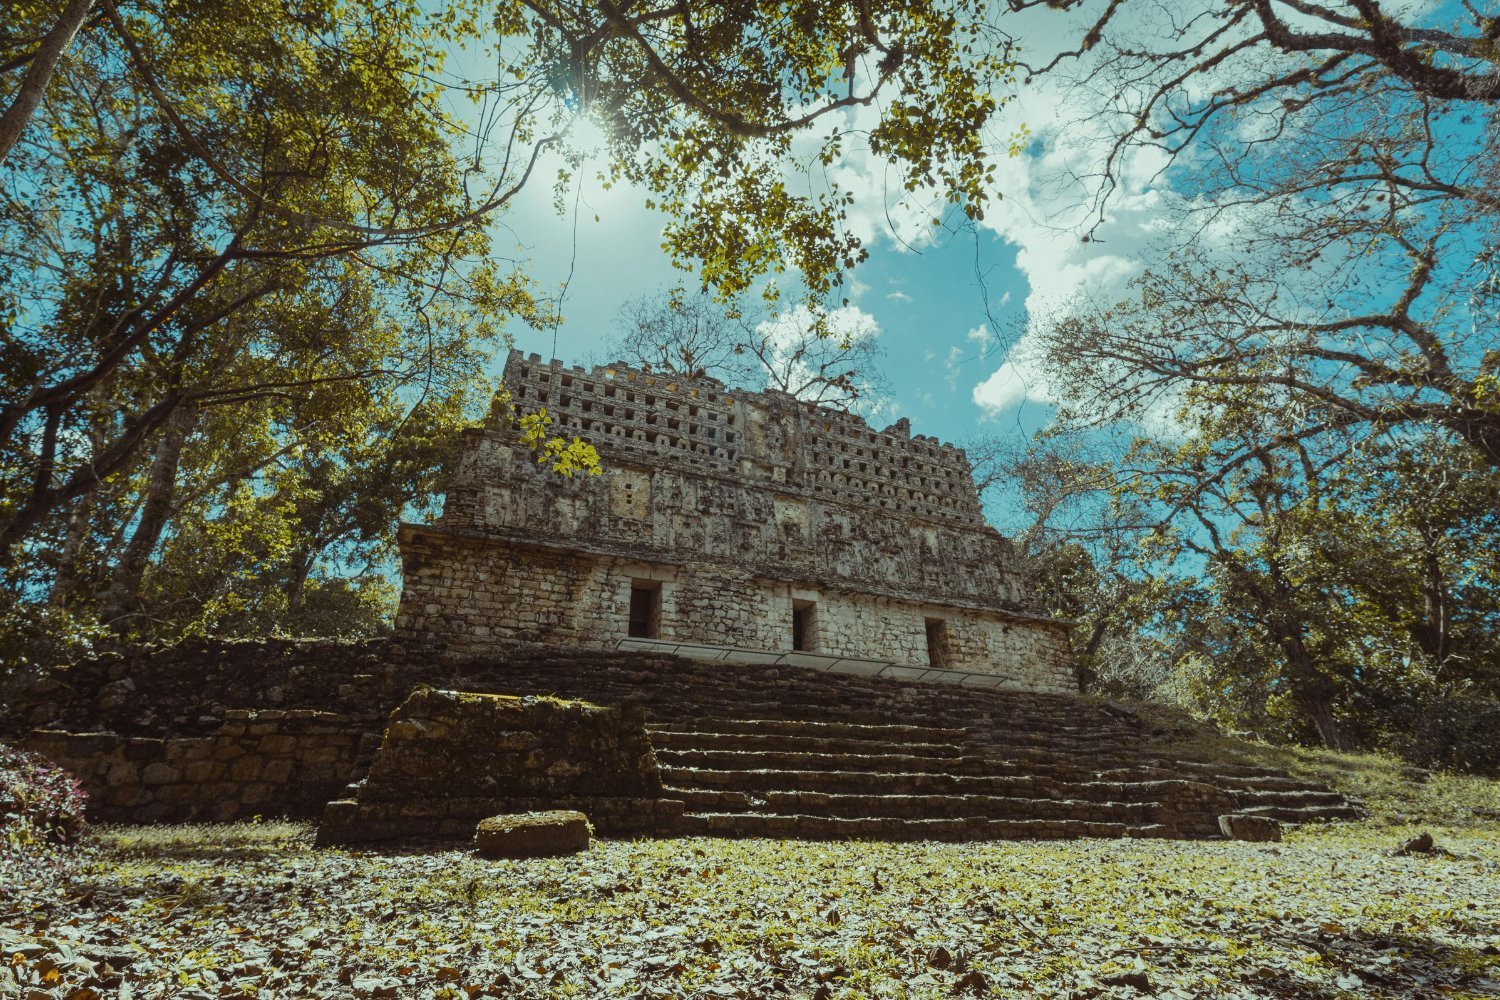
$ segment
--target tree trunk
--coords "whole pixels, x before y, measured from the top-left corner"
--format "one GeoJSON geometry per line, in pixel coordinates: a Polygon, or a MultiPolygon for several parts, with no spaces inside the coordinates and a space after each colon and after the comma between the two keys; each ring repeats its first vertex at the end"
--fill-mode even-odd
{"type": "Polygon", "coordinates": [[[303,544],[287,557],[288,575],[283,591],[286,598],[288,612],[294,612],[302,606],[305,596],[305,589],[315,555],[308,544],[303,544]]]}
{"type": "Polygon", "coordinates": [[[1333,714],[1333,704],[1337,688],[1327,676],[1317,669],[1300,636],[1291,635],[1283,638],[1281,645],[1289,663],[1294,695],[1297,702],[1317,730],[1324,746],[1333,750],[1350,750],[1353,746],[1339,728],[1333,714]]]}
{"type": "Polygon", "coordinates": [[[4,164],[10,151],[23,133],[54,75],[60,59],[85,21],[93,5],[93,0],[70,0],[58,20],[44,38],[25,73],[10,106],[0,118],[0,165],[4,164]]]}
{"type": "Polygon", "coordinates": [[[55,607],[63,607],[68,603],[77,584],[79,559],[84,539],[89,529],[95,494],[89,493],[76,502],[67,517],[63,544],[60,551],[48,603],[55,607]]]}
{"type": "Polygon", "coordinates": [[[1422,581],[1420,587],[1424,604],[1423,618],[1413,625],[1411,631],[1422,649],[1431,659],[1435,667],[1441,669],[1450,655],[1449,607],[1446,577],[1436,551],[1437,541],[1424,529],[1421,533],[1424,545],[1422,581]]]}
{"type": "Polygon", "coordinates": [[[181,405],[166,420],[152,460],[145,499],[137,525],[113,573],[101,615],[102,620],[119,628],[126,617],[139,609],[141,587],[146,566],[173,512],[177,475],[183,443],[198,420],[198,408],[193,405],[181,405]]]}
{"type": "MultiPolygon", "coordinates": [[[[83,495],[71,509],[66,520],[64,540],[59,556],[48,601],[53,607],[64,607],[69,603],[78,584],[78,568],[84,543],[89,531],[97,494],[92,491],[83,495]]],[[[89,432],[90,444],[95,452],[103,445],[103,431],[97,419],[90,424],[89,432]]]]}

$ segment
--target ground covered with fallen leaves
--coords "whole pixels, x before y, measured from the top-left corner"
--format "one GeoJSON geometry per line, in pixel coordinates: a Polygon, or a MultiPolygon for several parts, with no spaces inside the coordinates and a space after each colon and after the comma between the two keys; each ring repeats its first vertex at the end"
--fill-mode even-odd
{"type": "Polygon", "coordinates": [[[1432,827],[1440,852],[1395,857],[1393,849],[1416,828],[1369,823],[1296,831],[1282,844],[1093,840],[1053,843],[903,844],[708,840],[600,841],[579,857],[489,862],[464,849],[372,853],[315,849],[309,827],[275,824],[105,830],[82,856],[25,859],[0,868],[0,997],[208,997],[931,997],[959,995],[1045,997],[1483,997],[1500,995],[1500,829],[1432,827]]]}

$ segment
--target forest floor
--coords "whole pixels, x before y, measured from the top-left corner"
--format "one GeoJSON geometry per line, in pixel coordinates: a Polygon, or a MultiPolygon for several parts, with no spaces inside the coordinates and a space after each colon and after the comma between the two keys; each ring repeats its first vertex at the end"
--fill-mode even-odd
{"type": "Polygon", "coordinates": [[[0,868],[0,996],[35,998],[156,997],[762,997],[1446,997],[1500,997],[1500,782],[1428,774],[1379,758],[1264,749],[1277,762],[1366,798],[1370,821],[1293,830],[1282,844],[1116,840],[977,844],[681,840],[599,841],[579,857],[532,861],[488,861],[468,850],[375,852],[315,849],[310,826],[285,823],[103,829],[83,851],[15,859],[0,868]],[[1396,848],[1423,830],[1434,835],[1436,852],[1398,855],[1396,848]]]}

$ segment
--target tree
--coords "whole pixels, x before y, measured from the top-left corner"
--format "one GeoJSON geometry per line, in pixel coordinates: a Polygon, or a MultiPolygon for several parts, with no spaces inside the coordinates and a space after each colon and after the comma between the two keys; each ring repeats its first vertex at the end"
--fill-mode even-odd
{"type": "MultiPolygon", "coordinates": [[[[1500,399],[1495,383],[1500,333],[1495,261],[1500,202],[1496,197],[1497,127],[1496,18],[1471,5],[1454,18],[1424,8],[1390,12],[1378,1],[1210,0],[1190,9],[1167,30],[1142,29],[1143,4],[1115,0],[1088,24],[1078,45],[1037,71],[1060,74],[1073,66],[1075,85],[1093,94],[1094,120],[1110,135],[1096,178],[1097,213],[1085,239],[1106,236],[1108,206],[1128,157],[1145,152],[1169,164],[1156,176],[1174,178],[1184,194],[1182,236],[1148,261],[1127,302],[1081,302],[1043,324],[1046,364],[1070,372],[1069,416],[1100,420],[1129,417],[1187,385],[1275,385],[1309,417],[1287,432],[1286,444],[1359,426],[1374,430],[1412,423],[1440,428],[1500,468],[1500,399]]],[[[1218,467],[1254,461],[1250,454],[1225,452],[1218,467]]]]}
{"type": "MultiPolygon", "coordinates": [[[[0,27],[0,170],[0,563],[11,609],[34,628],[40,614],[88,614],[92,592],[108,595],[98,610],[124,627],[197,628],[220,598],[195,575],[193,554],[251,554],[276,572],[258,576],[232,558],[200,560],[240,587],[275,576],[292,606],[340,547],[371,545],[407,502],[394,488],[422,482],[455,422],[480,415],[475,379],[508,323],[549,317],[525,273],[491,251],[491,227],[554,152],[563,156],[559,187],[587,166],[589,127],[603,131],[605,182],[638,184],[673,217],[664,248],[726,301],[759,283],[774,300],[789,265],[811,304],[832,297],[863,251],[843,227],[851,196],[829,184],[791,185],[795,171],[820,172],[857,141],[891,163],[908,186],[931,186],[976,217],[986,206],[987,153],[979,137],[1009,79],[1009,42],[986,21],[984,4],[553,3],[537,0],[372,6],[324,0],[287,6],[266,0],[97,0],[92,4],[13,3],[0,27]],[[399,461],[400,434],[387,451],[367,430],[420,426],[429,412],[445,414],[398,475],[372,479],[354,465],[399,461]],[[794,139],[815,149],[810,166],[793,154],[794,139]]],[[[564,472],[589,468],[587,448],[549,435],[538,415],[517,415],[539,456],[564,472]]]]}
{"type": "Polygon", "coordinates": [[[670,373],[685,376],[709,376],[731,385],[752,386],[756,377],[754,363],[744,350],[745,329],[736,311],[705,295],[689,295],[679,289],[644,296],[623,305],[617,317],[615,333],[603,348],[610,358],[649,371],[670,373]]]}
{"type": "Polygon", "coordinates": [[[881,395],[888,388],[880,369],[881,352],[873,319],[854,306],[822,311],[800,306],[768,316],[741,303],[725,306],[706,295],[689,296],[679,290],[639,298],[622,309],[617,335],[605,346],[612,358],[649,370],[687,375],[708,375],[735,387],[778,390],[804,401],[840,409],[855,408],[862,400],[881,395]]]}
{"type": "Polygon", "coordinates": [[[0,448],[6,456],[0,546],[9,555],[52,517],[134,466],[180,411],[239,405],[263,396],[304,397],[349,381],[393,379],[409,384],[442,384],[445,361],[473,365],[497,315],[535,313],[522,281],[481,260],[487,239],[476,227],[433,233],[354,232],[360,219],[417,228],[450,218],[461,195],[447,136],[431,119],[428,92],[415,102],[403,68],[384,64],[394,38],[412,66],[434,66],[440,55],[416,40],[411,13],[379,14],[356,24],[340,23],[333,5],[304,8],[300,21],[282,25],[270,11],[248,3],[222,17],[138,22],[111,15],[117,34],[86,32],[55,74],[40,116],[12,152],[0,231],[0,262],[17,308],[4,334],[5,382],[0,402],[0,448]],[[352,312],[401,318],[411,332],[384,323],[377,334],[340,321],[352,312]],[[186,114],[198,121],[190,143],[178,125],[186,114]],[[234,166],[233,185],[220,178],[226,163],[234,166]],[[97,443],[78,434],[85,424],[97,432],[97,443]],[[156,99],[165,86],[174,93],[170,103],[156,99]],[[260,59],[223,58],[251,50],[260,59]]]}
{"type": "MultiPolygon", "coordinates": [[[[1113,690],[1175,697],[1233,726],[1284,739],[1317,739],[1330,747],[1395,747],[1428,761],[1444,756],[1431,749],[1455,731],[1438,706],[1488,706],[1500,691],[1500,659],[1495,654],[1500,602],[1500,561],[1490,540],[1500,525],[1493,499],[1500,480],[1476,455],[1430,430],[1271,447],[1298,418],[1275,388],[1192,386],[1178,400],[1170,433],[1119,432],[1114,443],[1093,430],[1059,427],[1041,435],[1014,466],[1035,527],[1023,535],[1057,612],[1084,625],[1081,660],[1113,690]],[[1212,478],[1203,475],[1212,455],[1228,447],[1246,448],[1256,458],[1212,478]]],[[[1476,760],[1484,756],[1466,736],[1463,754],[1476,760]]]]}
{"type": "Polygon", "coordinates": [[[1031,356],[1059,397],[1057,425],[1041,445],[1084,439],[1108,444],[1093,462],[1059,463],[1065,495],[1087,498],[1088,528],[1069,528],[1100,566],[1120,565],[1135,583],[1171,583],[1140,607],[1133,627],[1169,654],[1179,690],[1225,720],[1283,737],[1410,748],[1442,700],[1492,698],[1491,587],[1492,570],[1471,554],[1494,550],[1494,515],[1470,498],[1492,495],[1500,459],[1500,398],[1495,391],[1500,345],[1496,176],[1496,18],[1479,7],[1390,9],[1376,0],[1202,0],[1161,19],[1155,4],[1111,0],[1093,9],[1064,53],[1030,71],[1067,83],[1103,140],[1091,189],[1093,215],[1082,239],[1110,239],[1110,205],[1124,184],[1141,184],[1142,165],[1174,214],[1122,301],[1087,293],[1050,315],[1032,316],[1031,356]],[[1453,614],[1465,618],[1463,653],[1456,652],[1453,614]]]}

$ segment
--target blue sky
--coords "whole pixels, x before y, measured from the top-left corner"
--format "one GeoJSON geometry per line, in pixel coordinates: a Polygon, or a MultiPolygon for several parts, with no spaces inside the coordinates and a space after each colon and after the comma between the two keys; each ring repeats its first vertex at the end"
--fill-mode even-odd
{"type": "MultiPolygon", "coordinates": [[[[931,242],[909,250],[886,231],[872,242],[869,259],[851,274],[847,291],[852,304],[874,317],[880,328],[883,374],[892,386],[891,396],[878,400],[872,422],[882,425],[909,416],[915,429],[956,443],[980,434],[1015,433],[1019,415],[1033,427],[1040,408],[1033,404],[991,417],[973,401],[973,389],[992,374],[1004,352],[988,329],[984,297],[1003,331],[1024,324],[1027,282],[1015,265],[1016,251],[993,232],[943,231],[931,242]],[[986,276],[983,289],[975,275],[976,251],[986,276]]],[[[664,217],[640,207],[640,196],[625,190],[601,192],[597,183],[585,182],[578,213],[576,245],[571,208],[561,217],[552,209],[550,191],[540,186],[496,234],[505,247],[518,246],[531,259],[533,273],[545,289],[558,290],[572,270],[562,308],[564,320],[556,332],[556,356],[570,365],[600,358],[622,304],[647,292],[681,283],[692,288],[693,277],[672,268],[659,246],[664,217]]],[[[519,326],[512,329],[517,349],[552,357],[554,332],[519,326]]]]}
{"type": "MultiPolygon", "coordinates": [[[[929,219],[944,199],[938,191],[906,195],[883,161],[851,145],[827,173],[856,199],[847,226],[864,241],[870,258],[848,276],[847,298],[877,324],[889,396],[869,401],[870,422],[879,428],[908,416],[915,430],[959,445],[994,436],[1016,440],[1040,428],[1052,414],[1053,394],[1026,353],[1028,325],[1084,289],[1116,298],[1139,269],[1139,253],[1157,234],[1168,192],[1155,176],[1162,164],[1137,155],[1122,163],[1109,217],[1108,239],[1084,243],[1078,238],[1093,209],[1085,182],[1112,123],[1097,112],[1097,98],[1078,97],[1051,77],[1016,92],[998,82],[996,94],[1009,101],[987,129],[986,145],[995,152],[996,183],[984,222],[969,227],[933,228],[929,219]],[[1032,137],[1021,156],[1007,157],[1011,137],[1024,125],[1032,137]]],[[[523,261],[544,292],[566,288],[554,354],[566,364],[584,364],[605,358],[604,342],[615,330],[619,307],[635,298],[679,284],[692,289],[695,278],[672,268],[660,246],[665,217],[644,208],[645,193],[622,185],[606,192],[587,165],[581,189],[566,191],[562,215],[555,210],[552,181],[561,160],[544,158],[529,184],[495,228],[495,253],[523,261]]],[[[1008,16],[1006,26],[1036,62],[1077,38],[1080,23],[1096,12],[1088,6],[1070,16],[1046,9],[1008,16]]],[[[511,331],[519,350],[553,357],[554,332],[516,325],[511,331]]],[[[847,110],[845,121],[826,121],[847,136],[863,134],[878,109],[847,110]]],[[[998,500],[990,514],[1003,528],[1013,525],[998,500]]],[[[791,170],[788,184],[815,183],[791,170]]],[[[817,148],[819,136],[807,136],[806,152],[817,148]]]]}
{"type": "MultiPolygon", "coordinates": [[[[1100,153],[1113,136],[1119,115],[1100,94],[1053,74],[1015,92],[986,132],[996,167],[993,201],[982,224],[957,231],[930,227],[931,202],[894,202],[885,164],[852,148],[830,173],[857,199],[848,227],[863,238],[870,258],[849,275],[848,299],[876,322],[890,396],[874,401],[876,427],[909,416],[914,430],[960,444],[983,438],[1021,439],[1047,422],[1056,396],[1035,356],[1035,327],[1080,295],[1111,303],[1130,294],[1129,282],[1172,233],[1175,220],[1199,195],[1158,150],[1134,149],[1115,165],[1116,182],[1102,223],[1087,243],[1080,236],[1094,219],[1100,153]],[[1032,138],[1020,156],[1006,157],[1007,140],[1024,124],[1032,138]]],[[[672,269],[659,244],[666,218],[643,208],[644,194],[622,186],[606,192],[587,170],[577,212],[556,213],[549,183],[557,163],[542,168],[497,231],[497,252],[518,251],[544,289],[559,289],[571,270],[555,355],[568,364],[600,360],[622,303],[694,278],[672,269]]],[[[1096,1],[1066,16],[1045,8],[1007,17],[1006,25],[1035,64],[1072,42],[1100,7],[1096,1]]],[[[1249,217],[1228,216],[1196,237],[1232,255],[1255,225],[1249,217]]],[[[553,356],[553,332],[518,327],[512,331],[521,350],[553,356]]],[[[1408,15],[1442,21],[1450,5],[1418,0],[1408,15]]],[[[1153,42],[1164,26],[1133,21],[1119,27],[1153,42]]],[[[1001,499],[989,511],[1001,528],[1016,527],[1001,499]]],[[[862,121],[842,122],[845,135],[859,134],[862,121]]]]}

